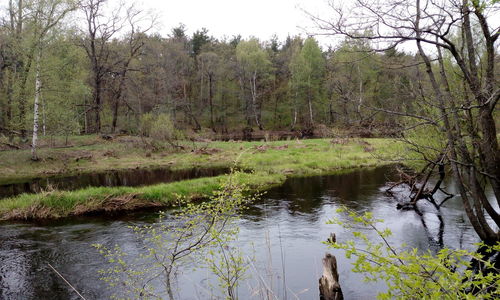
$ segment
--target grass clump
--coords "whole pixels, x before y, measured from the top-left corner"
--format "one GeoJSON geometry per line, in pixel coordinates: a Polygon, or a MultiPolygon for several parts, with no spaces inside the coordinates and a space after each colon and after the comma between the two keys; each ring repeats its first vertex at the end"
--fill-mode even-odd
{"type": "MultiPolygon", "coordinates": [[[[68,217],[73,215],[130,210],[152,207],[169,207],[175,205],[179,198],[191,200],[208,198],[217,191],[221,184],[230,174],[215,177],[194,179],[177,182],[140,187],[93,187],[72,191],[54,191],[35,194],[25,194],[0,201],[0,219],[27,220],[68,217]]],[[[233,178],[239,183],[248,185],[253,191],[263,190],[282,183],[286,176],[274,175],[258,172],[256,173],[240,173],[233,178]]]]}

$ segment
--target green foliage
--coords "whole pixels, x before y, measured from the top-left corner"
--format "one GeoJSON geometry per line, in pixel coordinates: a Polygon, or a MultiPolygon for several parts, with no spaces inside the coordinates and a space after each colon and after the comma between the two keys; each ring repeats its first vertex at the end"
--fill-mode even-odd
{"type": "MultiPolygon", "coordinates": [[[[196,30],[198,31],[194,32],[191,40],[192,54],[195,57],[200,54],[201,50],[203,46],[211,41],[211,39],[209,35],[208,34],[208,29],[204,28],[200,29],[202,30],[196,30]]],[[[181,32],[175,32],[174,30],[174,33],[177,37],[180,33],[181,32]]],[[[183,30],[182,26],[180,30],[183,30]]],[[[182,32],[183,35],[185,33],[183,32],[182,32]]]]}
{"type": "Polygon", "coordinates": [[[241,41],[238,45],[236,49],[236,56],[239,62],[243,67],[246,72],[250,73],[260,73],[266,71],[270,66],[270,61],[267,52],[262,49],[259,42],[255,37],[247,41],[241,41]]]}
{"type": "Polygon", "coordinates": [[[310,37],[304,41],[304,44],[301,51],[301,55],[303,58],[305,63],[303,72],[307,74],[307,77],[311,77],[315,81],[321,80],[324,74],[325,63],[324,59],[323,54],[317,42],[314,38],[310,37]]]}
{"type": "Polygon", "coordinates": [[[307,97],[313,97],[315,101],[318,101],[321,96],[322,83],[325,70],[325,60],[322,52],[317,42],[314,38],[309,38],[304,41],[304,45],[300,48],[296,47],[292,56],[289,67],[291,72],[291,85],[303,100],[304,103],[307,97]]]}
{"type": "Polygon", "coordinates": [[[149,137],[151,134],[152,129],[155,119],[155,117],[153,113],[145,113],[140,116],[140,131],[142,136],[149,137]]]}
{"type": "Polygon", "coordinates": [[[165,114],[159,114],[155,119],[151,127],[150,135],[153,139],[161,141],[170,141],[177,140],[181,138],[181,133],[175,129],[174,125],[169,115],[165,114]]]}
{"type": "Polygon", "coordinates": [[[42,99],[42,121],[44,113],[48,133],[55,135],[65,134],[63,135],[78,134],[83,127],[83,123],[80,117],[86,108],[82,106],[85,102],[85,99],[89,99],[91,94],[90,89],[85,83],[88,73],[85,67],[85,54],[83,50],[74,44],[70,37],[63,35],[57,35],[46,48],[42,65],[42,76],[43,80],[42,99]]]}
{"type": "Polygon", "coordinates": [[[214,250],[210,250],[205,258],[205,262],[210,270],[218,279],[218,286],[221,291],[227,291],[226,299],[237,299],[237,289],[240,280],[244,279],[249,266],[247,261],[245,261],[241,249],[234,245],[229,239],[223,240],[218,239],[216,242],[217,245],[214,250]]]}
{"type": "Polygon", "coordinates": [[[426,126],[419,126],[411,130],[408,130],[406,136],[407,144],[411,151],[408,151],[405,158],[409,161],[419,161],[432,160],[440,156],[443,151],[447,148],[447,141],[445,133],[439,130],[437,127],[428,125],[426,126]]]}
{"type": "MultiPolygon", "coordinates": [[[[338,213],[345,213],[349,218],[350,222],[342,222],[337,219],[329,221],[329,223],[339,224],[352,233],[354,239],[343,242],[329,243],[332,248],[344,250],[346,258],[354,258],[353,271],[359,273],[364,273],[366,282],[375,281],[383,281],[387,283],[388,291],[379,293],[378,299],[494,299],[500,297],[500,270],[494,268],[491,261],[484,259],[481,254],[464,250],[457,250],[445,248],[434,254],[429,251],[419,252],[415,249],[398,249],[387,241],[391,234],[390,229],[381,229],[376,225],[384,221],[375,219],[371,213],[359,214],[345,207],[338,210],[338,213]],[[472,272],[471,267],[471,259],[484,263],[485,272],[472,272]],[[371,242],[362,230],[374,230],[382,242],[371,242]]],[[[500,252],[500,242],[493,246],[477,245],[486,249],[486,252],[500,252]]]]}
{"type": "Polygon", "coordinates": [[[169,115],[164,113],[156,114],[151,113],[147,113],[142,115],[140,119],[141,133],[142,137],[149,137],[151,140],[143,140],[147,145],[152,147],[155,149],[161,149],[165,147],[165,143],[176,146],[178,141],[184,138],[182,132],[176,129],[172,120],[169,115]]]}

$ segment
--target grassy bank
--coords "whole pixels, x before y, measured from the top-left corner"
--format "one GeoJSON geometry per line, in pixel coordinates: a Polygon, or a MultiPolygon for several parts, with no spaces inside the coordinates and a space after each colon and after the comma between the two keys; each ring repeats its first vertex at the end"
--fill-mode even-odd
{"type": "MultiPolygon", "coordinates": [[[[254,173],[241,175],[240,180],[254,189],[264,189],[281,183],[289,176],[308,176],[331,173],[337,170],[359,167],[383,165],[389,162],[383,158],[394,157],[403,147],[391,139],[341,140],[316,139],[316,140],[266,142],[214,142],[197,144],[194,151],[147,153],[142,149],[131,147],[129,142],[118,141],[98,143],[70,148],[52,149],[44,149],[42,162],[30,162],[22,157],[30,153],[6,151],[0,153],[1,169],[7,169],[6,173],[2,172],[1,181],[13,181],[47,174],[48,170],[58,170],[57,174],[69,174],[116,169],[143,167],[168,167],[174,169],[182,169],[196,167],[232,166],[236,160],[237,165],[254,173]],[[50,160],[46,157],[72,157],[85,153],[85,159],[50,160]],[[13,156],[19,159],[17,165],[11,160],[13,156]]],[[[219,187],[226,176],[218,176],[136,188],[130,187],[107,187],[89,188],[73,191],[55,191],[36,194],[25,194],[13,198],[0,200],[0,219],[23,219],[56,218],[93,212],[101,212],[136,209],[141,207],[168,206],[174,203],[179,195],[189,198],[203,198],[219,187]]]]}
{"type": "Polygon", "coordinates": [[[167,150],[155,152],[145,150],[140,138],[127,136],[115,138],[111,141],[106,141],[96,136],[79,136],[69,138],[69,147],[61,143],[58,148],[50,148],[46,147],[39,150],[40,161],[35,162],[30,160],[30,149],[18,150],[0,151],[0,184],[18,182],[33,178],[58,175],[67,175],[123,169],[165,167],[173,169],[186,169],[194,167],[217,167],[221,166],[230,167],[236,158],[241,155],[239,163],[249,169],[281,172],[290,171],[306,174],[311,172],[315,173],[334,168],[353,165],[352,160],[361,163],[371,164],[377,160],[373,155],[391,156],[396,144],[390,139],[376,139],[352,140],[345,145],[343,140],[336,144],[332,144],[329,139],[319,139],[296,141],[256,142],[211,142],[185,143],[186,151],[177,151],[167,150]],[[366,140],[370,145],[365,144],[366,140]]]}
{"type": "MultiPolygon", "coordinates": [[[[142,187],[93,187],[72,191],[57,191],[34,194],[25,194],[9,199],[0,200],[0,220],[19,220],[52,219],[92,213],[106,213],[152,207],[167,207],[175,205],[180,197],[191,199],[200,199],[209,197],[226,180],[229,175],[196,179],[164,184],[160,184],[142,187]]],[[[284,176],[261,173],[238,174],[238,180],[243,183],[248,184],[252,190],[263,190],[283,182],[284,176]]]]}

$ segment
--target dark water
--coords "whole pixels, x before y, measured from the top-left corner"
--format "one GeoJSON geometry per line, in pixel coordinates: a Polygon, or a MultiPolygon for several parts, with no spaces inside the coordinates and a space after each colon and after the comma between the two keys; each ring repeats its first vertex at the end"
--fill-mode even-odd
{"type": "Polygon", "coordinates": [[[63,190],[71,190],[94,186],[138,186],[177,181],[203,177],[209,177],[224,174],[229,172],[229,168],[195,168],[184,170],[172,170],[164,168],[157,168],[153,169],[131,169],[111,171],[96,173],[81,174],[72,176],[56,176],[34,179],[21,182],[0,185],[0,199],[24,193],[35,193],[52,188],[63,190]]]}
{"type": "MultiPolygon", "coordinates": [[[[254,261],[238,291],[240,299],[259,299],[259,278],[263,279],[278,299],[283,299],[286,291],[288,299],[318,299],[318,279],[322,273],[321,259],[328,250],[337,256],[340,273],[340,282],[346,299],[374,299],[377,291],[384,290],[384,284],[367,284],[362,282],[362,276],[351,272],[350,262],[338,250],[330,250],[322,242],[334,231],[339,241],[347,239],[351,236],[337,225],[327,225],[326,221],[335,216],[339,205],[345,205],[359,212],[372,211],[375,217],[385,219],[385,226],[392,230],[391,242],[397,245],[404,243],[420,249],[439,249],[439,221],[432,207],[422,207],[427,230],[423,228],[422,220],[414,211],[396,211],[396,201],[383,194],[384,183],[393,176],[390,168],[379,168],[372,170],[360,170],[340,175],[290,179],[281,187],[269,191],[262,200],[255,204],[236,222],[240,229],[238,245],[248,257],[253,257],[254,261]]],[[[30,224],[0,224],[0,299],[79,299],[70,289],[46,264],[51,264],[67,278],[87,299],[107,299],[113,294],[99,278],[98,270],[106,266],[105,261],[90,244],[100,243],[110,246],[119,245],[129,253],[138,253],[142,245],[127,226],[157,222],[157,213],[136,213],[109,220],[98,218],[72,219],[44,225],[30,224]]],[[[454,248],[470,246],[477,238],[461,209],[460,200],[457,196],[441,208],[445,227],[442,235],[443,245],[454,248]]],[[[178,275],[177,299],[209,299],[218,298],[210,290],[210,283],[214,284],[213,276],[205,269],[194,270],[186,266],[178,275]]],[[[374,240],[373,232],[366,232],[374,240]]]]}

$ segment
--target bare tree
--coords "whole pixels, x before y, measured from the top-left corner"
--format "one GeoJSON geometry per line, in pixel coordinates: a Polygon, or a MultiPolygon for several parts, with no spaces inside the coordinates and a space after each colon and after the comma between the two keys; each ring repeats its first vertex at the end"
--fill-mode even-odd
{"type": "MultiPolygon", "coordinates": [[[[392,49],[405,42],[412,41],[416,43],[417,49],[426,71],[432,93],[432,102],[422,103],[438,111],[437,117],[433,118],[428,115],[412,115],[421,122],[419,126],[435,126],[446,138],[446,147],[440,150],[452,167],[453,175],[457,182],[466,213],[479,237],[485,242],[494,243],[500,240],[500,232],[486,219],[490,218],[500,228],[500,214],[487,199],[485,189],[488,184],[492,187],[497,204],[500,204],[500,155],[494,113],[496,105],[500,97],[500,90],[495,73],[496,44],[500,33],[499,28],[494,28],[489,24],[493,18],[498,17],[499,4],[495,1],[465,0],[434,1],[430,0],[376,1],[356,0],[353,7],[342,6],[341,2],[329,1],[335,17],[326,19],[315,15],[309,14],[324,34],[340,35],[355,39],[371,41],[380,51],[392,49]],[[449,82],[452,77],[463,79],[463,89],[459,89],[449,82]],[[444,61],[445,56],[450,59],[454,71],[459,72],[458,77],[446,67],[444,61]]],[[[395,109],[393,113],[405,115],[395,109]]]]}
{"type": "Polygon", "coordinates": [[[198,55],[198,60],[200,61],[201,71],[205,75],[207,79],[208,91],[208,99],[210,114],[210,127],[212,131],[216,132],[214,117],[214,91],[217,78],[216,79],[217,70],[220,59],[216,53],[212,52],[203,52],[198,55]]]}
{"type": "MultiPolygon", "coordinates": [[[[146,33],[154,27],[155,23],[155,17],[151,15],[149,16],[144,15],[143,11],[138,10],[133,5],[126,10],[126,20],[129,30],[123,42],[126,47],[124,54],[117,62],[112,63],[112,66],[109,68],[113,78],[117,83],[111,89],[112,94],[113,114],[111,131],[115,132],[117,126],[118,114],[120,103],[124,101],[124,95],[127,78],[127,73],[134,70],[131,66],[132,62],[141,55],[141,50],[145,43],[146,33]],[[140,23],[146,23],[147,26],[143,28],[140,27],[140,23]]],[[[126,102],[125,102],[130,109],[132,107],[126,102]]],[[[118,58],[121,55],[117,54],[118,58]]]]}
{"type": "Polygon", "coordinates": [[[89,113],[93,113],[93,128],[85,128],[86,133],[99,133],[101,130],[101,117],[100,115],[102,107],[102,92],[104,80],[109,71],[110,50],[109,43],[114,36],[121,30],[124,25],[124,21],[120,14],[120,8],[114,10],[110,16],[105,16],[104,12],[107,0],[85,0],[80,3],[80,9],[84,12],[86,24],[86,30],[84,36],[80,44],[85,50],[91,65],[91,85],[93,90],[92,95],[92,103],[88,105],[85,115],[86,119],[86,124],[90,124],[89,113]]]}

